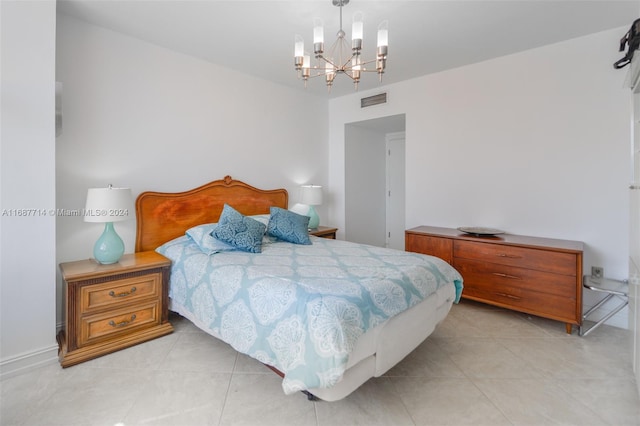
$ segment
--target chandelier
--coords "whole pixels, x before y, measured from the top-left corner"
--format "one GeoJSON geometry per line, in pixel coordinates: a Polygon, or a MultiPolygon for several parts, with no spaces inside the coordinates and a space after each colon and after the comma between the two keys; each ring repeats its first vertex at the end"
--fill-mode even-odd
{"type": "Polygon", "coordinates": [[[353,17],[352,24],[352,38],[350,47],[345,38],[346,34],[343,29],[342,18],[342,7],[348,4],[350,0],[332,0],[332,5],[340,7],[340,28],[337,34],[337,38],[326,55],[324,51],[324,32],[323,23],[320,18],[314,18],[313,39],[313,46],[315,58],[315,65],[312,65],[310,55],[305,52],[303,38],[296,34],[294,47],[295,67],[299,78],[303,79],[306,89],[309,78],[324,76],[329,92],[337,74],[345,75],[352,79],[357,91],[362,72],[378,72],[380,82],[386,66],[388,46],[388,21],[385,20],[378,25],[376,59],[363,60],[361,54],[363,43],[363,16],[361,12],[356,12],[353,17]],[[375,68],[367,68],[367,65],[375,63],[375,68]]]}

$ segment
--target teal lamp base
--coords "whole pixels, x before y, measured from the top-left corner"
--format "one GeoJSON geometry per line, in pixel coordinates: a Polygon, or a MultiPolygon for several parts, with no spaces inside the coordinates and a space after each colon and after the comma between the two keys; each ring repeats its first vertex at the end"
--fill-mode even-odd
{"type": "Polygon", "coordinates": [[[309,210],[307,216],[311,217],[308,224],[308,228],[313,229],[314,229],[318,228],[319,224],[319,217],[314,207],[315,206],[309,205],[309,210]]]}
{"type": "Polygon", "coordinates": [[[96,261],[102,264],[110,264],[117,263],[124,253],[124,244],[122,239],[116,233],[112,222],[106,222],[104,231],[95,244],[93,253],[96,261]]]}

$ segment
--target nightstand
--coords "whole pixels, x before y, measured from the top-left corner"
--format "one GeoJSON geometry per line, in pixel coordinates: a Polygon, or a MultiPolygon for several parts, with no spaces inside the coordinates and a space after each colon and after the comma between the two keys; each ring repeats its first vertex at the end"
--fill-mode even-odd
{"type": "Polygon", "coordinates": [[[336,239],[337,228],[328,227],[324,226],[317,226],[319,227],[315,228],[309,230],[309,234],[312,235],[319,237],[330,239],[336,239]]]}
{"type": "Polygon", "coordinates": [[[65,329],[58,334],[59,359],[63,368],[134,345],[172,332],[173,328],[168,320],[168,283],[171,261],[163,256],[153,251],[125,254],[118,263],[107,265],[100,264],[93,259],[64,263],[59,264],[64,282],[66,308],[65,329]]]}

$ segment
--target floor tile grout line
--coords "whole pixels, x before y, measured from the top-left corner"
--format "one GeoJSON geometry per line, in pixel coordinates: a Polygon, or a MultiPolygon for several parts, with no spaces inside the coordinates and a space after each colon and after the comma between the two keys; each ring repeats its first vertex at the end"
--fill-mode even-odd
{"type": "MultiPolygon", "coordinates": [[[[476,379],[479,380],[504,381],[535,381],[552,385],[557,389],[568,397],[568,398],[582,406],[606,426],[610,424],[596,412],[592,410],[589,406],[583,403],[580,399],[576,398],[570,393],[557,384],[558,379],[552,378],[481,378],[476,379]]],[[[489,396],[485,394],[475,381],[474,379],[470,379],[476,388],[497,408],[511,423],[515,425],[511,419],[504,413],[500,409],[489,396]]]]}
{"type": "Polygon", "coordinates": [[[216,425],[221,425],[224,414],[227,407],[226,405],[231,387],[231,384],[234,378],[235,372],[235,368],[237,364],[239,356],[239,353],[236,354],[233,367],[231,371],[227,385],[227,389],[225,393],[221,411],[216,425]]]}
{"type": "MultiPolygon", "coordinates": [[[[512,419],[497,405],[495,401],[486,394],[478,385],[475,381],[474,379],[470,378],[469,380],[472,385],[480,392],[499,413],[501,413],[504,418],[512,425],[516,425],[512,419]]],[[[511,379],[503,379],[506,380],[513,380],[511,379]]],[[[491,379],[494,380],[496,379],[491,379]]]]}
{"type": "MultiPolygon", "coordinates": [[[[158,361],[155,367],[150,369],[151,372],[161,373],[166,370],[159,369],[160,367],[167,358],[169,354],[176,346],[179,341],[180,341],[181,337],[178,332],[177,334],[178,336],[173,342],[165,353],[161,360],[158,361]]],[[[123,416],[122,421],[125,425],[124,419],[128,418],[134,408],[144,394],[145,393],[141,392],[140,393],[127,410],[123,416]]],[[[145,386],[149,386],[148,382],[145,386]]]]}
{"type": "Polygon", "coordinates": [[[390,380],[392,378],[387,376],[386,378],[394,390],[395,391],[394,393],[398,398],[408,416],[411,420],[413,426],[417,426],[416,420],[407,406],[404,399],[400,396],[400,392],[394,380],[390,380]]]}

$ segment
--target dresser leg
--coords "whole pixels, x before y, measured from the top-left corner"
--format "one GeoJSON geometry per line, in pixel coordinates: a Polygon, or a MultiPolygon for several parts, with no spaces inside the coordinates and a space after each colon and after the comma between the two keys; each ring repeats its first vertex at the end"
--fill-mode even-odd
{"type": "Polygon", "coordinates": [[[572,334],[572,324],[570,323],[565,323],[566,331],[567,334],[572,334]]]}

